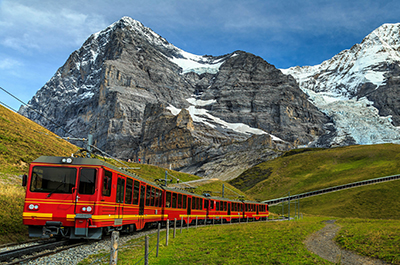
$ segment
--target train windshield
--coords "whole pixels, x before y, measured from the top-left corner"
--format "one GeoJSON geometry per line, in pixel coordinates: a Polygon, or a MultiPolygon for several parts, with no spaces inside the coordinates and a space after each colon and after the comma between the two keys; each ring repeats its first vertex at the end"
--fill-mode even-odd
{"type": "Polygon", "coordinates": [[[37,166],[33,168],[32,173],[30,189],[31,192],[48,192],[50,195],[54,193],[72,193],[72,189],[75,187],[77,172],[77,168],[55,167],[51,167],[37,166]]]}

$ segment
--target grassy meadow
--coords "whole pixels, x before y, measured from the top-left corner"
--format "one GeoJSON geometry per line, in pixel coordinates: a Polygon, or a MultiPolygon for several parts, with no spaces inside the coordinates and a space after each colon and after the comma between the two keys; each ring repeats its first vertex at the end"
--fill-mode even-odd
{"type": "MultiPolygon", "coordinates": [[[[159,257],[155,258],[155,250],[149,254],[149,264],[265,264],[332,264],[305,249],[303,242],[308,235],[320,229],[325,225],[321,222],[327,218],[315,217],[308,217],[295,222],[252,222],[239,224],[206,226],[198,228],[184,229],[182,235],[178,229],[176,238],[172,239],[172,230],[170,230],[170,238],[169,245],[165,247],[165,232],[161,233],[159,257]]],[[[143,238],[126,243],[127,247],[122,247],[118,254],[118,264],[136,264],[144,255],[143,238]]],[[[109,251],[91,256],[79,264],[89,264],[104,256],[103,263],[97,262],[99,264],[109,264],[109,251]]],[[[154,233],[150,238],[150,251],[156,246],[157,237],[154,233]]]]}
{"type": "Polygon", "coordinates": [[[262,163],[246,171],[236,179],[228,182],[258,200],[265,200],[287,196],[288,192],[292,194],[296,194],[349,183],[374,178],[398,174],[400,173],[400,145],[390,144],[380,144],[382,145],[352,146],[328,149],[307,149],[302,152],[299,150],[292,150],[285,155],[276,159],[262,163]],[[260,180],[251,186],[247,186],[246,183],[253,178],[260,180]]]}
{"type": "Polygon", "coordinates": [[[378,220],[345,218],[347,219],[339,219],[336,223],[342,227],[337,236],[336,237],[336,242],[342,247],[358,253],[362,255],[380,259],[392,264],[400,264],[400,252],[399,248],[400,244],[400,227],[399,220],[378,220]]]}

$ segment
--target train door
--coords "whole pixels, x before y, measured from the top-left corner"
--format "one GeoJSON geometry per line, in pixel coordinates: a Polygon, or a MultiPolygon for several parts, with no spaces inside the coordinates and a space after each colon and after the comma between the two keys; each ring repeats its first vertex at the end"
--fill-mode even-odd
{"type": "Polygon", "coordinates": [[[75,204],[74,208],[75,216],[75,226],[74,235],[77,236],[88,237],[88,232],[89,220],[94,211],[94,207],[96,196],[95,189],[96,191],[96,186],[97,168],[80,168],[79,173],[77,179],[77,187],[73,189],[73,198],[75,198],[75,204]]]}
{"type": "Polygon", "coordinates": [[[144,226],[144,216],[145,202],[146,186],[142,184],[140,186],[139,203],[139,229],[142,229],[144,226]]]}
{"type": "Polygon", "coordinates": [[[187,215],[191,215],[192,200],[192,197],[188,197],[187,210],[187,215]]]}
{"type": "Polygon", "coordinates": [[[228,213],[226,214],[231,215],[231,204],[232,203],[228,202],[228,213]]]}
{"type": "Polygon", "coordinates": [[[73,191],[73,198],[75,198],[75,202],[74,213],[91,213],[94,208],[94,204],[96,197],[95,191],[96,187],[97,168],[80,168],[77,181],[78,185],[73,191]]]}
{"type": "Polygon", "coordinates": [[[117,185],[116,201],[115,218],[114,225],[122,225],[123,215],[123,207],[125,195],[125,178],[119,175],[118,174],[117,185]]]}

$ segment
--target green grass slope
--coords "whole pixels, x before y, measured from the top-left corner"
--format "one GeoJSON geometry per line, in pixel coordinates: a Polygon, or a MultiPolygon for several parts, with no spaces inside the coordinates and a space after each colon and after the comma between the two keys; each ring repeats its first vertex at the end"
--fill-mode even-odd
{"type": "Polygon", "coordinates": [[[363,180],[391,175],[400,174],[400,145],[390,144],[380,144],[382,145],[352,146],[339,148],[310,150],[297,153],[300,150],[293,150],[286,155],[271,161],[264,162],[248,170],[236,179],[229,182],[231,184],[245,192],[260,200],[265,200],[287,196],[288,192],[292,194],[296,194],[363,180]],[[251,182],[254,178],[259,180],[250,186],[245,183],[251,182]]]}
{"type": "MultiPolygon", "coordinates": [[[[356,146],[328,149],[307,149],[293,150],[280,158],[260,164],[244,173],[236,179],[229,182],[248,194],[259,200],[265,200],[287,196],[289,191],[292,195],[348,183],[391,175],[400,174],[400,146],[393,144],[383,144],[379,145],[356,146]],[[259,180],[255,183],[254,179],[259,180]]],[[[400,219],[400,203],[398,199],[400,195],[400,180],[339,191],[333,193],[306,198],[300,201],[301,212],[310,214],[327,216],[384,219],[400,219]]],[[[282,206],[270,206],[271,212],[282,213],[282,206]]],[[[294,203],[291,207],[293,216],[295,207],[294,203]]],[[[287,214],[287,207],[285,212],[287,214]]]]}
{"type": "Polygon", "coordinates": [[[79,149],[75,146],[64,140],[57,138],[55,134],[26,118],[13,112],[6,108],[0,105],[0,172],[5,173],[12,173],[17,174],[26,173],[30,162],[42,155],[50,155],[69,156],[79,149]]]}

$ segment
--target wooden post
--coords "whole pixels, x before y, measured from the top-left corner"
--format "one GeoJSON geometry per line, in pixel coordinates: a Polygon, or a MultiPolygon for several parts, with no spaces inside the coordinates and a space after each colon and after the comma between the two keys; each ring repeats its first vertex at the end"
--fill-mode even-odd
{"type": "Polygon", "coordinates": [[[166,234],[166,246],[168,246],[169,236],[169,219],[167,219],[166,234]]]}
{"type": "Polygon", "coordinates": [[[183,217],[181,217],[181,225],[180,232],[182,235],[183,223],[183,217]]]}
{"type": "Polygon", "coordinates": [[[158,257],[159,253],[160,236],[160,233],[161,223],[158,223],[158,227],[157,238],[157,246],[156,253],[156,257],[158,257]]]}
{"type": "Polygon", "coordinates": [[[174,222],[174,227],[173,238],[177,237],[176,236],[176,223],[177,221],[175,217],[174,222]]]}
{"type": "Polygon", "coordinates": [[[117,231],[113,231],[111,237],[111,246],[110,261],[110,265],[115,265],[117,264],[118,256],[118,246],[119,232],[117,231]]]}
{"type": "Polygon", "coordinates": [[[198,216],[196,216],[196,228],[197,230],[198,222],[198,216]]]}
{"type": "Polygon", "coordinates": [[[146,234],[145,239],[145,255],[144,264],[146,265],[150,264],[147,262],[149,262],[148,258],[149,254],[149,238],[146,234]]]}
{"type": "Polygon", "coordinates": [[[247,217],[247,221],[246,221],[248,224],[248,215],[247,217]]]}
{"type": "Polygon", "coordinates": [[[188,215],[187,222],[187,231],[189,228],[189,217],[188,215]]]}

